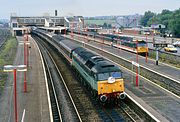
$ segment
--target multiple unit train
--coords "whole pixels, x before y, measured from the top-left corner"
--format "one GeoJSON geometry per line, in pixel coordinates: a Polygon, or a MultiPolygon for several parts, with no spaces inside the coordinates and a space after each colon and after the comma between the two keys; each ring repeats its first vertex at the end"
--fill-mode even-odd
{"type": "Polygon", "coordinates": [[[111,62],[99,55],[75,43],[71,40],[66,38],[66,39],[59,35],[51,35],[44,31],[40,30],[36,29],[38,30],[33,31],[33,33],[43,38],[46,38],[52,45],[53,43],[60,48],[61,53],[67,60],[72,66],[79,75],[80,73],[80,81],[87,85],[88,86],[90,86],[92,95],[97,98],[102,102],[104,103],[108,103],[112,101],[120,99],[124,99],[126,95],[125,96],[124,89],[124,81],[122,76],[122,72],[120,68],[111,62]]]}
{"type": "Polygon", "coordinates": [[[144,54],[148,53],[148,47],[146,45],[147,42],[143,41],[145,40],[138,40],[136,39],[132,36],[121,35],[107,34],[99,34],[95,32],[86,32],[78,31],[74,30],[73,32],[76,34],[80,34],[86,36],[88,36],[92,38],[92,40],[109,45],[111,45],[118,48],[126,50],[131,52],[140,54],[144,55],[144,54]],[[95,39],[96,37],[96,40],[95,39]]]}

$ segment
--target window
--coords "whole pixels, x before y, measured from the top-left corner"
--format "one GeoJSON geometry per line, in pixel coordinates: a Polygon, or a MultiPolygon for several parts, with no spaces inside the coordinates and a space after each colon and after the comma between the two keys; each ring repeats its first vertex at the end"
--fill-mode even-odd
{"type": "Polygon", "coordinates": [[[115,78],[121,78],[122,77],[122,73],[120,72],[111,72],[111,76],[115,78]]]}
{"type": "Polygon", "coordinates": [[[138,47],[146,47],[146,43],[138,43],[138,47]]]}
{"type": "Polygon", "coordinates": [[[98,80],[107,80],[109,77],[109,73],[102,73],[98,74],[98,80]]]}
{"type": "Polygon", "coordinates": [[[17,23],[13,23],[12,25],[13,27],[17,27],[17,23]]]}
{"type": "Polygon", "coordinates": [[[96,76],[98,76],[98,80],[106,80],[110,77],[118,78],[122,78],[122,73],[120,72],[109,72],[107,73],[101,73],[96,76]]]}

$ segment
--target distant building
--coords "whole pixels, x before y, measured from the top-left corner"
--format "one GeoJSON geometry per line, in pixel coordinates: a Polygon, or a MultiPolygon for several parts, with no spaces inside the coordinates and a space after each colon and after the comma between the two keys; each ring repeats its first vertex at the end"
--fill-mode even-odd
{"type": "Polygon", "coordinates": [[[165,25],[161,24],[152,24],[151,27],[153,29],[165,29],[166,28],[165,25]]]}
{"type": "Polygon", "coordinates": [[[11,16],[10,20],[11,26],[11,28],[16,28],[14,27],[18,28],[26,26],[64,26],[64,17],[58,17],[52,16],[54,17],[49,16],[35,17],[23,17],[11,16]]]}
{"type": "Polygon", "coordinates": [[[74,16],[72,17],[65,17],[66,26],[70,28],[71,29],[83,29],[84,27],[84,20],[83,16],[74,16]]]}
{"type": "Polygon", "coordinates": [[[70,17],[65,18],[67,17],[50,16],[46,16],[30,17],[25,17],[11,16],[10,19],[10,25],[12,33],[14,36],[17,35],[21,35],[27,32],[29,28],[26,28],[31,26],[42,27],[51,27],[64,26],[69,27],[71,25],[72,21],[73,21],[74,24],[74,20],[78,21],[75,23],[78,25],[72,24],[75,26],[80,25],[79,23],[84,23],[84,20],[82,16],[77,16],[71,17],[73,18],[75,18],[71,21],[70,17]]]}
{"type": "Polygon", "coordinates": [[[139,22],[141,18],[141,16],[137,14],[133,15],[123,16],[120,16],[116,18],[116,22],[119,26],[124,27],[135,27],[139,26],[139,22]]]}

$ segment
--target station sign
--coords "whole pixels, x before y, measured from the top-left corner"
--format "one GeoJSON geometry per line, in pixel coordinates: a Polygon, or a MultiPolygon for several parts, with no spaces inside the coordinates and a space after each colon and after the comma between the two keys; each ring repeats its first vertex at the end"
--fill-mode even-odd
{"type": "Polygon", "coordinates": [[[155,43],[154,42],[153,47],[167,47],[168,44],[166,43],[155,43]]]}

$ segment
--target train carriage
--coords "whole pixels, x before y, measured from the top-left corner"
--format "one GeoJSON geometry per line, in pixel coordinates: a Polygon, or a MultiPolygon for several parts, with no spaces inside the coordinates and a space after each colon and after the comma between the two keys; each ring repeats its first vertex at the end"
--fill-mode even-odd
{"type": "Polygon", "coordinates": [[[138,40],[136,39],[132,36],[120,35],[104,34],[101,36],[105,36],[103,38],[113,43],[112,45],[115,47],[119,48],[132,52],[144,55],[145,55],[147,51],[148,54],[148,47],[146,47],[146,43],[148,43],[143,40],[138,39],[138,40]]]}
{"type": "MultiPolygon", "coordinates": [[[[90,51],[91,50],[86,49],[75,43],[72,40],[68,39],[64,39],[59,36],[59,37],[52,36],[54,40],[48,40],[51,41],[55,41],[58,46],[60,47],[61,53],[78,73],[85,84],[91,88],[91,94],[92,92],[94,97],[95,95],[100,101],[104,103],[109,102],[112,100],[124,99],[125,98],[124,89],[124,83],[122,75],[122,72],[120,68],[109,61],[105,59],[99,55],[90,51]],[[59,42],[59,38],[61,39],[59,42]]],[[[48,36],[44,31],[44,36],[48,36]]],[[[35,32],[38,33],[38,31],[35,32]]],[[[42,32],[39,33],[42,34],[42,32]]]]}

